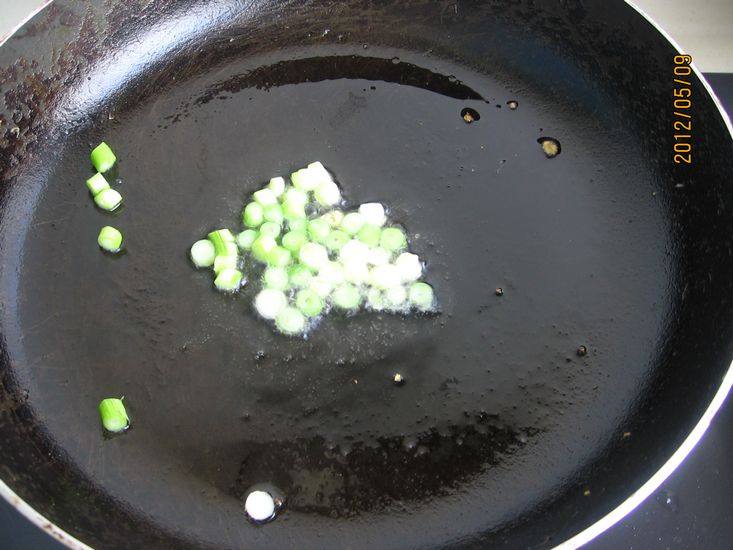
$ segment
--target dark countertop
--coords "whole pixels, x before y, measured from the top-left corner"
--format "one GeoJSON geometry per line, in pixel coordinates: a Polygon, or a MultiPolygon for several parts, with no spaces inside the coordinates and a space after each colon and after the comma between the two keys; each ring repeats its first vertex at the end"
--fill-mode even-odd
{"type": "MultiPolygon", "coordinates": [[[[693,453],[662,486],[657,493],[645,501],[635,512],[587,546],[590,550],[641,549],[645,550],[695,548],[710,550],[730,548],[733,540],[733,499],[727,495],[733,483],[733,405],[729,399],[713,421],[707,433],[693,453]]],[[[64,548],[22,517],[4,500],[0,498],[0,550],[60,550],[64,548]]],[[[728,111],[733,113],[733,74],[708,74],[708,79],[728,111]]]]}

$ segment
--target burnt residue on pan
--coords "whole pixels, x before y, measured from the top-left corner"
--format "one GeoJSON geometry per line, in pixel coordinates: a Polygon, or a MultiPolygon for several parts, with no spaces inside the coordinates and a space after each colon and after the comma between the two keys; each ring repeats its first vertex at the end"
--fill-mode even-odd
{"type": "Polygon", "coordinates": [[[365,512],[385,512],[415,505],[416,501],[450,495],[460,488],[460,484],[501,463],[501,457],[522,447],[535,430],[519,433],[492,427],[487,416],[477,418],[475,426],[452,426],[439,430],[433,429],[408,438],[396,437],[379,439],[377,447],[366,447],[358,443],[346,448],[328,443],[321,438],[298,439],[281,444],[259,444],[253,442],[242,446],[244,457],[236,482],[231,490],[239,498],[246,498],[249,487],[264,479],[269,480],[286,493],[289,510],[315,513],[333,518],[356,517],[365,512]]]}

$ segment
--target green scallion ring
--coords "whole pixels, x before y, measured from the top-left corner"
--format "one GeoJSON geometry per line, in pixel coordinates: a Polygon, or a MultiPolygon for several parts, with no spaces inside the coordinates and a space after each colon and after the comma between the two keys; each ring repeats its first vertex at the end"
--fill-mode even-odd
{"type": "Polygon", "coordinates": [[[119,192],[113,189],[109,188],[101,191],[94,197],[95,204],[101,209],[107,211],[115,211],[122,203],[123,199],[119,192]]]}
{"type": "Polygon", "coordinates": [[[101,192],[105,190],[110,188],[110,186],[106,179],[102,174],[98,172],[93,176],[86,180],[86,185],[93,197],[95,197],[101,192]]]}
{"type": "Polygon", "coordinates": [[[205,267],[209,267],[213,265],[215,260],[216,254],[214,245],[210,240],[205,239],[197,241],[193,244],[190,250],[190,256],[192,261],[197,268],[205,267]]]}
{"type": "Polygon", "coordinates": [[[122,399],[114,398],[106,398],[101,401],[98,408],[104,429],[112,433],[119,433],[126,430],[130,426],[130,421],[123,403],[122,399]]]}
{"type": "Polygon", "coordinates": [[[118,253],[121,249],[123,240],[123,236],[121,232],[115,228],[110,226],[104,226],[99,233],[97,241],[100,247],[105,250],[112,253],[118,253]]]}
{"type": "Polygon", "coordinates": [[[113,167],[116,161],[116,157],[111,148],[104,141],[92,150],[90,155],[91,161],[96,170],[102,173],[106,172],[113,167]]]}

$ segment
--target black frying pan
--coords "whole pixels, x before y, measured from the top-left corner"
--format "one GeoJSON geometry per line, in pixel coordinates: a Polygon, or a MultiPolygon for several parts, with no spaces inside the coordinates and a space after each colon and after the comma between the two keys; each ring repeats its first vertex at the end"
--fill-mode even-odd
{"type": "Polygon", "coordinates": [[[617,507],[677,450],[717,393],[722,399],[733,345],[731,135],[705,85],[692,73],[692,165],[674,163],[674,49],[647,20],[623,2],[271,2],[135,0],[77,2],[56,0],[0,47],[0,248],[1,254],[0,477],[47,520],[45,527],[75,546],[69,535],[98,548],[389,547],[550,547],[567,540],[617,507]],[[250,310],[248,290],[233,298],[213,292],[210,275],[193,270],[185,254],[191,243],[218,225],[237,228],[243,198],[273,174],[285,174],[317,158],[334,172],[352,203],[383,200],[409,229],[442,304],[439,316],[411,318],[377,314],[328,318],[306,341],[278,336],[250,310]],[[82,183],[90,174],[88,151],[103,138],[115,148],[126,207],[110,216],[95,209],[82,183]],[[252,484],[275,484],[287,497],[286,509],[274,522],[257,528],[244,517],[243,500],[252,484]],[[124,394],[134,425],[123,437],[105,438],[96,410],[100,398],[124,394]],[[127,253],[115,260],[99,252],[94,241],[100,227],[111,222],[125,232],[127,253]],[[548,160],[537,141],[545,136],[559,140],[562,153],[548,160]],[[481,117],[469,126],[459,115],[469,107],[481,117]],[[390,382],[395,370],[407,377],[403,387],[390,382]]]}

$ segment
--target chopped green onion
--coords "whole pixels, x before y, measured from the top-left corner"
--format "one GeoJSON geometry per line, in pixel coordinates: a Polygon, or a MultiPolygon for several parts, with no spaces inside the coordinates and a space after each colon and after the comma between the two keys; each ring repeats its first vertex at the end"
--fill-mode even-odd
{"type": "Polygon", "coordinates": [[[403,307],[407,299],[407,290],[402,286],[395,286],[387,289],[384,293],[385,302],[390,309],[399,309],[403,307]]]}
{"type": "Polygon", "coordinates": [[[272,222],[281,225],[284,219],[283,211],[282,207],[278,204],[269,205],[264,208],[264,219],[268,222],[272,222]]]}
{"type": "Polygon", "coordinates": [[[361,285],[368,282],[370,273],[369,269],[364,261],[359,259],[353,259],[344,263],[344,276],[347,281],[356,285],[361,285]]]}
{"type": "Polygon", "coordinates": [[[302,217],[303,218],[288,218],[288,226],[289,230],[301,232],[306,233],[307,229],[308,222],[306,218],[302,217]]]}
{"type": "Polygon", "coordinates": [[[403,282],[412,282],[418,280],[422,274],[423,267],[418,256],[411,253],[406,252],[399,255],[395,261],[395,265],[399,271],[403,282]]]}
{"type": "Polygon", "coordinates": [[[238,256],[238,247],[236,243],[237,242],[226,242],[225,245],[225,254],[223,255],[230,256],[238,256]]]}
{"type": "Polygon", "coordinates": [[[89,190],[93,197],[96,197],[100,192],[110,188],[109,184],[104,176],[100,173],[96,173],[95,175],[90,178],[86,180],[86,184],[89,190]]]}
{"type": "Polygon", "coordinates": [[[241,272],[234,268],[225,268],[217,276],[214,282],[215,287],[220,291],[231,292],[236,291],[239,287],[243,277],[241,272]]]}
{"type": "Polygon", "coordinates": [[[213,269],[215,274],[219,275],[223,271],[227,269],[237,269],[238,257],[235,255],[219,255],[214,258],[213,269]]]}
{"type": "Polygon", "coordinates": [[[340,210],[331,210],[320,217],[323,219],[333,228],[336,228],[340,226],[344,216],[343,212],[340,210]]]}
{"type": "Polygon", "coordinates": [[[236,240],[237,244],[241,250],[250,250],[254,242],[258,236],[258,232],[255,230],[249,229],[245,230],[238,234],[236,240]]]}
{"type": "Polygon", "coordinates": [[[308,234],[311,239],[316,242],[321,242],[325,241],[329,234],[331,230],[330,225],[324,220],[319,218],[312,220],[308,223],[308,234]]]}
{"type": "Polygon", "coordinates": [[[333,289],[333,284],[319,275],[312,278],[308,287],[320,296],[324,298],[328,297],[331,293],[333,289]]]}
{"type": "Polygon", "coordinates": [[[263,318],[271,320],[276,318],[281,311],[287,306],[287,297],[281,290],[271,289],[264,289],[257,294],[254,301],[255,308],[257,311],[263,318]]]}
{"type": "Polygon", "coordinates": [[[296,298],[296,306],[306,317],[316,317],[321,313],[324,307],[324,301],[317,293],[309,289],[303,289],[298,292],[296,298]]]}
{"type": "Polygon", "coordinates": [[[304,205],[285,202],[283,205],[283,215],[285,219],[292,220],[306,219],[306,214],[304,205]]]}
{"type": "Polygon", "coordinates": [[[287,305],[277,316],[275,320],[277,328],[283,333],[287,335],[294,335],[302,333],[306,326],[306,320],[303,314],[296,308],[287,305]]]}
{"type": "Polygon", "coordinates": [[[337,287],[333,292],[331,298],[335,306],[341,309],[348,310],[353,310],[359,307],[362,301],[362,297],[358,289],[354,285],[348,284],[344,284],[337,287]]]}
{"type": "Polygon", "coordinates": [[[352,239],[342,247],[339,253],[339,258],[343,263],[347,263],[351,261],[364,261],[369,253],[369,247],[361,241],[354,239],[352,239]]]}
{"type": "Polygon", "coordinates": [[[280,197],[284,193],[285,187],[285,182],[284,178],[280,177],[275,177],[270,179],[267,187],[276,197],[280,197]]]}
{"type": "Polygon", "coordinates": [[[289,279],[287,270],[281,267],[274,267],[270,266],[264,272],[263,277],[263,281],[265,288],[270,288],[278,290],[284,290],[288,287],[289,279]]]}
{"type": "Polygon", "coordinates": [[[113,211],[121,205],[122,201],[122,196],[114,189],[109,188],[103,190],[94,197],[95,204],[102,210],[113,211]]]}
{"type": "Polygon", "coordinates": [[[368,264],[373,265],[382,265],[390,262],[392,257],[392,253],[382,248],[379,247],[370,249],[367,255],[366,260],[368,264]]]}
{"type": "Polygon", "coordinates": [[[375,225],[365,224],[360,230],[357,235],[357,239],[364,243],[371,248],[379,245],[382,231],[381,228],[375,225]]]}
{"type": "Polygon", "coordinates": [[[106,172],[113,167],[116,161],[116,157],[111,148],[104,142],[102,142],[92,150],[90,155],[91,161],[96,170],[102,173],[106,172]]]}
{"type": "Polygon", "coordinates": [[[386,222],[386,214],[383,205],[379,203],[365,203],[360,206],[358,210],[363,217],[366,223],[382,227],[386,222]]]}
{"type": "Polygon", "coordinates": [[[302,246],[299,251],[299,259],[302,264],[314,270],[318,270],[322,265],[329,261],[328,256],[328,252],[326,248],[320,244],[309,242],[302,246]]]}
{"type": "Polygon", "coordinates": [[[303,190],[292,188],[288,188],[285,192],[283,196],[283,205],[289,204],[296,205],[303,207],[308,203],[308,195],[303,190]]]}
{"type": "Polygon", "coordinates": [[[344,269],[342,265],[338,262],[328,261],[321,265],[318,271],[318,277],[323,280],[335,286],[344,282],[345,278],[344,269]]]}
{"type": "Polygon", "coordinates": [[[370,270],[370,284],[380,289],[385,289],[401,285],[402,281],[401,275],[397,267],[391,264],[383,264],[385,265],[376,266],[370,270]]]}
{"type": "Polygon", "coordinates": [[[409,293],[409,299],[412,305],[418,309],[424,311],[431,309],[433,307],[434,299],[434,292],[431,286],[423,282],[416,282],[410,286],[409,293]]]}
{"type": "Polygon", "coordinates": [[[374,311],[382,311],[385,307],[385,301],[383,293],[378,289],[373,287],[368,289],[367,296],[367,307],[374,311]]]}
{"type": "Polygon", "coordinates": [[[304,192],[314,191],[319,182],[319,177],[317,173],[306,168],[307,169],[301,169],[291,174],[291,180],[295,188],[304,192]]]}
{"type": "Polygon", "coordinates": [[[123,237],[121,232],[115,228],[110,226],[105,226],[100,231],[98,238],[98,243],[101,248],[112,253],[117,253],[121,248],[123,240],[123,237]]]}
{"type": "Polygon", "coordinates": [[[277,247],[277,243],[274,237],[270,235],[260,235],[254,242],[251,250],[254,258],[263,263],[266,263],[270,252],[277,247]]]}
{"type": "Polygon", "coordinates": [[[407,242],[405,234],[403,230],[395,227],[391,227],[383,229],[379,243],[382,248],[391,251],[399,251],[407,247],[407,242]]]}
{"type": "Polygon", "coordinates": [[[190,250],[190,256],[192,261],[197,268],[205,267],[209,267],[213,265],[216,257],[215,248],[211,241],[206,239],[197,241],[193,244],[190,250]]]}
{"type": "Polygon", "coordinates": [[[253,202],[247,205],[244,210],[242,216],[244,225],[251,228],[259,227],[264,220],[264,209],[259,203],[253,202]]]}
{"type": "Polygon", "coordinates": [[[365,223],[364,217],[360,214],[356,212],[352,212],[345,215],[341,222],[341,228],[349,234],[352,235],[356,235],[365,223]]]}
{"type": "Polygon", "coordinates": [[[265,222],[260,226],[259,231],[261,235],[268,235],[274,238],[280,235],[281,227],[279,224],[272,222],[265,222]]]}
{"type": "Polygon", "coordinates": [[[304,288],[309,286],[313,277],[311,270],[301,264],[291,267],[288,273],[290,284],[296,288],[304,288]]]}
{"type": "Polygon", "coordinates": [[[301,247],[307,242],[308,242],[308,238],[304,232],[291,230],[282,237],[282,246],[293,253],[293,254],[297,254],[301,247]]]}
{"type": "Polygon", "coordinates": [[[342,249],[350,240],[350,236],[346,232],[339,230],[332,230],[325,239],[324,243],[330,252],[331,251],[336,252],[342,249]]]}
{"type": "Polygon", "coordinates": [[[271,190],[267,188],[263,188],[253,193],[252,198],[253,196],[254,201],[264,207],[277,204],[277,197],[271,190]]]}
{"type": "Polygon", "coordinates": [[[341,202],[341,193],[337,184],[332,181],[327,181],[320,183],[314,192],[314,197],[321,206],[329,207],[341,202]]]}
{"type": "Polygon", "coordinates": [[[130,424],[129,418],[121,398],[106,398],[101,401],[98,407],[103,426],[106,430],[112,433],[118,433],[126,430],[130,424]]]}
{"type": "MultiPolygon", "coordinates": [[[[235,239],[231,232],[227,229],[219,229],[221,230],[216,230],[208,234],[207,237],[212,243],[215,249],[216,255],[227,255],[231,253],[231,249],[226,244],[235,242],[235,239]]],[[[234,252],[236,254],[236,248],[234,252]]]]}
{"type": "Polygon", "coordinates": [[[270,265],[278,267],[284,267],[290,264],[292,260],[292,255],[290,251],[280,246],[276,246],[267,254],[266,262],[270,265]]]}

